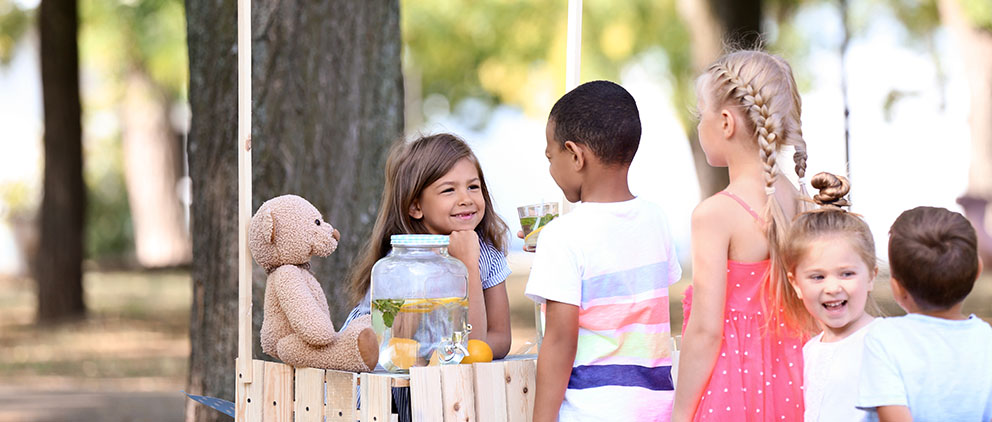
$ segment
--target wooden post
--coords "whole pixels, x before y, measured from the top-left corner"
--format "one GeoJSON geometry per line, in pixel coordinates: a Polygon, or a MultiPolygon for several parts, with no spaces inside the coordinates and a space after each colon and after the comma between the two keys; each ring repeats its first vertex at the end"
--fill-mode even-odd
{"type": "MultiPolygon", "coordinates": [[[[248,249],[248,227],[251,216],[252,198],[251,175],[251,0],[238,0],[238,116],[238,133],[237,146],[239,177],[238,246],[239,295],[238,318],[238,336],[237,383],[251,383],[253,379],[252,364],[252,267],[250,253],[248,249]]],[[[239,415],[238,420],[244,420],[239,415]]]]}
{"type": "MultiPolygon", "coordinates": [[[[263,397],[262,382],[244,383],[236,382],[236,398],[235,413],[239,421],[250,422],[262,422],[263,397]]],[[[264,372],[264,362],[259,360],[252,361],[253,374],[262,379],[264,372]]]]}

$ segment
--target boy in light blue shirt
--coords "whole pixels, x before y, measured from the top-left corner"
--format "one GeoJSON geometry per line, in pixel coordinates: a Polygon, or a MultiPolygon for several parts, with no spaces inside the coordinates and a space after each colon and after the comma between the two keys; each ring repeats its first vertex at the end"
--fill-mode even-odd
{"type": "Polygon", "coordinates": [[[966,316],[961,312],[963,301],[970,292],[983,266],[977,254],[977,239],[974,227],[961,215],[942,208],[918,207],[901,214],[890,228],[889,256],[893,297],[909,315],[876,321],[866,336],[858,396],[857,407],[869,411],[869,420],[891,421],[992,421],[992,326],[973,315],[966,316]]]}

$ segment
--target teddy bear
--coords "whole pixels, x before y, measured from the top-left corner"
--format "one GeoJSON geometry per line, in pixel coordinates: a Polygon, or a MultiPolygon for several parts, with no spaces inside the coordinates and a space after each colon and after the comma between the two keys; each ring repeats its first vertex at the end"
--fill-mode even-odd
{"type": "Polygon", "coordinates": [[[304,198],[294,195],[283,195],[269,200],[262,204],[250,221],[249,234],[249,248],[254,259],[267,273],[264,303],[264,314],[261,332],[261,344],[263,352],[292,366],[363,372],[373,369],[378,359],[378,342],[368,315],[354,320],[340,333],[335,332],[330,316],[328,303],[320,284],[311,272],[309,262],[312,255],[327,257],[337,248],[340,233],[323,219],[318,210],[304,198]]]}

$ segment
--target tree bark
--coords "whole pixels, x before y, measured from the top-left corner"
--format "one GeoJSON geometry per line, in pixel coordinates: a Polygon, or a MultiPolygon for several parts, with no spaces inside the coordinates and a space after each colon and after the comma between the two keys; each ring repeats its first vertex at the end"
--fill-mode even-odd
{"type": "MultiPolygon", "coordinates": [[[[342,234],[339,250],[327,258],[314,258],[312,270],[324,286],[335,322],[340,326],[349,307],[343,279],[352,260],[371,232],[383,183],[383,169],[389,145],[401,137],[403,124],[403,98],[398,0],[308,2],[289,0],[253,3],[253,125],[252,132],[254,209],[270,197],[293,192],[310,200],[342,234]]],[[[186,2],[190,64],[190,100],[193,114],[189,143],[190,170],[193,183],[192,228],[193,238],[193,302],[191,324],[192,348],[188,392],[234,400],[237,329],[237,163],[235,151],[237,126],[236,2],[203,2],[190,0],[186,2]]],[[[254,275],[254,332],[256,357],[262,357],[257,339],[261,322],[265,275],[257,266],[254,275]]],[[[187,420],[207,421],[222,418],[217,412],[191,403],[187,405],[187,420]]]]}
{"type": "Polygon", "coordinates": [[[958,202],[963,206],[966,215],[977,228],[980,248],[986,264],[992,262],[992,234],[988,225],[992,220],[988,206],[992,199],[992,32],[973,26],[968,20],[959,0],[938,0],[938,6],[941,20],[954,36],[960,49],[970,90],[970,100],[969,123],[971,135],[971,152],[968,183],[965,194],[958,202]]]}
{"type": "Polygon", "coordinates": [[[41,205],[39,250],[44,252],[36,255],[34,270],[38,291],[37,320],[46,323],[83,318],[86,312],[83,296],[82,272],[85,195],[82,166],[82,136],[77,35],[78,28],[77,5],[75,0],[43,0],[40,5],[39,20],[44,123],[44,191],[41,205]]]}
{"type": "Polygon", "coordinates": [[[191,257],[191,246],[185,220],[183,205],[180,201],[177,184],[182,176],[182,141],[171,127],[168,118],[168,101],[144,72],[133,69],[128,76],[121,110],[122,120],[122,137],[125,160],[125,176],[134,231],[135,252],[139,264],[147,268],[165,267],[189,264],[191,257]]]}
{"type": "MultiPolygon", "coordinates": [[[[693,66],[696,74],[701,73],[710,64],[725,53],[727,49],[754,48],[760,45],[762,35],[761,31],[762,5],[761,0],[709,0],[705,1],[693,0],[679,0],[678,9],[690,32],[693,66]]],[[[710,196],[723,189],[729,184],[729,175],[726,168],[713,167],[708,164],[699,143],[697,129],[692,125],[687,125],[687,137],[690,143],[701,194],[704,198],[710,196]]]]}

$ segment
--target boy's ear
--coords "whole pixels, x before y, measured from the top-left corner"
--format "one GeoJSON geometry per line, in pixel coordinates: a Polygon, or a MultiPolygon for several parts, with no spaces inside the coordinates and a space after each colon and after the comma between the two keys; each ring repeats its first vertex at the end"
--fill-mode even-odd
{"type": "Polygon", "coordinates": [[[414,200],[411,204],[408,212],[409,216],[415,219],[419,219],[423,217],[423,212],[421,208],[418,200],[414,200]]]}
{"type": "Polygon", "coordinates": [[[579,144],[572,141],[566,141],[564,144],[564,150],[571,154],[569,157],[574,170],[579,171],[584,167],[587,158],[586,156],[587,152],[585,145],[579,144]]]}
{"type": "Polygon", "coordinates": [[[906,295],[906,291],[898,280],[894,278],[890,278],[890,287],[892,291],[893,297],[896,299],[900,299],[906,295]]]}
{"type": "Polygon", "coordinates": [[[802,295],[801,290],[797,284],[795,280],[794,274],[791,272],[787,272],[787,276],[789,283],[795,292],[797,296],[801,301],[802,299],[802,295]]]}

